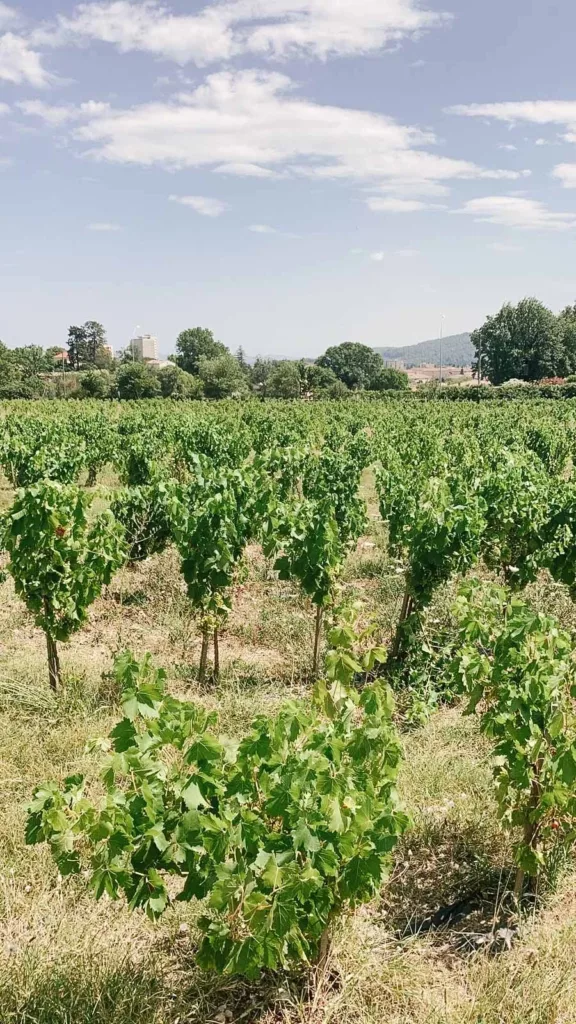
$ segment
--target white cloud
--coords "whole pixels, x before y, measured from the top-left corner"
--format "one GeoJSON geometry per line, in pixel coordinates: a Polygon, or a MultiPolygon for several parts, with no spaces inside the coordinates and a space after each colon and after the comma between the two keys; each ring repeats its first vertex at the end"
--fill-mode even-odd
{"type": "Polygon", "coordinates": [[[528,101],[506,102],[483,104],[458,105],[448,108],[446,112],[471,117],[479,117],[493,119],[511,124],[522,122],[526,122],[540,125],[553,124],[576,128],[576,101],[550,100],[541,100],[537,101],[528,101]]]}
{"type": "Polygon", "coordinates": [[[26,84],[40,88],[48,86],[55,78],[42,67],[40,55],[31,48],[27,40],[11,32],[7,32],[0,36],[0,79],[13,84],[26,84]]]}
{"type": "Polygon", "coordinates": [[[106,222],[95,222],[87,225],[87,229],[91,231],[100,232],[115,232],[120,230],[120,225],[114,223],[106,222]]]}
{"type": "Polygon", "coordinates": [[[76,106],[71,104],[51,105],[39,100],[20,101],[17,105],[22,112],[28,116],[38,117],[50,126],[58,126],[69,122],[80,121],[88,117],[104,114],[110,110],[108,103],[93,101],[89,101],[76,106]]]}
{"type": "Polygon", "coordinates": [[[516,151],[518,147],[513,144],[510,144],[502,143],[498,145],[498,148],[505,151],[516,151]]]}
{"type": "Polygon", "coordinates": [[[382,262],[385,257],[385,251],[376,251],[371,253],[370,254],[370,259],[376,262],[382,262]]]}
{"type": "Polygon", "coordinates": [[[226,174],[243,177],[270,178],[278,177],[278,174],[267,168],[251,163],[230,163],[223,164],[214,168],[216,173],[226,174]]]}
{"type": "Polygon", "coordinates": [[[417,0],[265,0],[222,0],[208,4],[196,14],[176,14],[160,0],[102,0],[78,5],[71,16],[60,15],[54,23],[48,23],[34,34],[36,41],[49,45],[82,44],[91,40],[99,40],[114,45],[122,52],[140,50],[170,59],[182,65],[190,61],[202,65],[248,52],[277,60],[301,56],[325,59],[335,56],[376,52],[448,22],[449,15],[424,9],[417,0]]]}
{"type": "Polygon", "coordinates": [[[80,115],[76,108],[72,106],[52,106],[40,100],[31,100],[29,101],[23,101],[17,104],[21,111],[28,116],[37,116],[47,124],[53,126],[57,126],[76,119],[80,115]]]}
{"type": "Polygon", "coordinates": [[[370,209],[376,212],[407,213],[419,211],[428,208],[429,204],[420,201],[401,198],[389,197],[372,197],[367,200],[367,204],[370,209]]]}
{"type": "Polygon", "coordinates": [[[19,20],[19,16],[16,10],[2,2],[0,2],[0,29],[4,29],[7,25],[12,25],[19,20]]]}
{"type": "Polygon", "coordinates": [[[176,202],[191,208],[197,213],[203,216],[214,218],[221,216],[227,210],[227,205],[222,201],[216,198],[201,196],[184,196],[170,195],[170,201],[176,202]]]}
{"type": "Polygon", "coordinates": [[[556,166],[552,171],[553,176],[559,180],[564,188],[576,188],[576,164],[567,163],[563,163],[556,166]]]}
{"type": "Polygon", "coordinates": [[[268,235],[277,233],[276,229],[268,225],[264,224],[253,224],[249,226],[249,231],[259,234],[263,234],[268,235]]]}
{"type": "Polygon", "coordinates": [[[433,133],[402,125],[387,116],[366,111],[317,104],[296,95],[293,81],[282,74],[253,70],[213,73],[192,92],[179,94],[168,101],[156,101],[125,109],[81,110],[78,116],[83,123],[74,136],[88,145],[86,156],[122,164],[161,165],[171,169],[210,167],[221,173],[254,174],[261,177],[282,174],[324,180],[351,181],[416,203],[418,195],[446,194],[446,183],[453,179],[519,179],[521,172],[483,169],[471,162],[440,155],[423,148],[436,142],[433,133]]]}
{"type": "Polygon", "coordinates": [[[0,102],[0,115],[5,115],[9,113],[10,109],[9,105],[3,102],[0,102]]]}
{"type": "Polygon", "coordinates": [[[525,229],[569,230],[576,227],[576,214],[553,212],[540,202],[515,196],[493,196],[473,199],[465,203],[464,207],[456,212],[471,215],[477,220],[510,228],[525,229]]]}

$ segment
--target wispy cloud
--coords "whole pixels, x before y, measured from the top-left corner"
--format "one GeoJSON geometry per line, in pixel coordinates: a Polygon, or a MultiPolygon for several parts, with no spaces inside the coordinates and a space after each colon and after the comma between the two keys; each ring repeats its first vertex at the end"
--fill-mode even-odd
{"type": "Polygon", "coordinates": [[[106,102],[89,101],[75,106],[73,104],[51,105],[41,100],[27,100],[15,104],[25,115],[38,118],[50,126],[57,126],[76,121],[80,121],[88,117],[105,114],[110,108],[106,102]]]}
{"type": "Polygon", "coordinates": [[[562,231],[576,228],[576,214],[552,211],[542,203],[535,200],[513,196],[493,196],[473,199],[465,203],[464,207],[456,212],[473,216],[475,220],[512,228],[526,230],[551,230],[562,231]]]}
{"type": "Polygon", "coordinates": [[[522,101],[487,103],[459,104],[447,108],[448,113],[472,117],[480,117],[499,120],[510,123],[524,121],[540,124],[553,123],[576,123],[576,101],[552,100],[540,100],[536,101],[522,101]]]}
{"type": "Polygon", "coordinates": [[[263,224],[253,224],[249,226],[249,230],[254,233],[266,235],[277,234],[277,230],[269,225],[263,224]]]}
{"type": "MultiPolygon", "coordinates": [[[[513,124],[524,122],[540,125],[554,124],[564,126],[572,131],[565,137],[567,141],[576,141],[576,136],[572,137],[573,131],[576,131],[576,100],[538,100],[536,101],[521,101],[490,103],[486,104],[477,103],[465,105],[457,105],[447,108],[447,112],[468,117],[478,117],[513,124]]],[[[539,145],[546,144],[547,140],[539,140],[535,143],[539,145]]]]}
{"type": "Polygon", "coordinates": [[[187,196],[170,195],[170,201],[179,203],[192,209],[200,215],[212,218],[216,218],[224,214],[227,208],[227,204],[217,198],[201,196],[187,196]]]}
{"type": "Polygon", "coordinates": [[[277,175],[348,182],[382,194],[372,199],[373,208],[393,213],[422,209],[419,197],[445,195],[451,182],[460,179],[518,180],[525,172],[480,167],[472,162],[448,157],[432,151],[437,141],[432,132],[405,126],[386,116],[367,111],[318,104],[294,95],[295,85],[287,76],[262,70],[223,71],[209,76],[193,91],[174,96],[170,100],[141,104],[125,109],[114,109],[102,104],[85,104],[73,109],[68,105],[58,108],[27,102],[24,112],[56,124],[79,122],[73,137],[85,145],[84,155],[120,164],[160,165],[170,169],[206,167],[217,172],[265,178],[277,175]]]}
{"type": "Polygon", "coordinates": [[[20,19],[18,12],[13,8],[2,2],[0,2],[0,31],[7,27],[12,27],[16,25],[20,19]]]}
{"type": "Polygon", "coordinates": [[[62,15],[38,29],[34,38],[45,45],[80,45],[92,39],[113,45],[122,52],[139,50],[172,60],[182,65],[191,62],[202,65],[215,61],[225,61],[242,54],[253,54],[270,59],[282,60],[297,57],[327,58],[377,52],[447,22],[449,15],[427,9],[417,0],[340,0],[337,4],[332,0],[225,0],[209,3],[194,14],[181,14],[172,10],[161,0],[95,0],[79,4],[69,16],[62,15]]]}
{"type": "Polygon", "coordinates": [[[420,201],[394,197],[372,197],[367,200],[367,204],[370,209],[375,212],[402,213],[410,213],[419,211],[430,208],[430,204],[420,201]]]}

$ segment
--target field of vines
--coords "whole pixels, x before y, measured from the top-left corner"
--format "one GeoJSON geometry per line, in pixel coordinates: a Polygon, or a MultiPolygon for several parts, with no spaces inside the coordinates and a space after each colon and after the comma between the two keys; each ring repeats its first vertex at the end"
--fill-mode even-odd
{"type": "Polygon", "coordinates": [[[576,400],[402,404],[358,399],[345,402],[100,403],[12,402],[0,409],[0,1024],[569,1024],[576,1021],[576,527],[576,400]]]}

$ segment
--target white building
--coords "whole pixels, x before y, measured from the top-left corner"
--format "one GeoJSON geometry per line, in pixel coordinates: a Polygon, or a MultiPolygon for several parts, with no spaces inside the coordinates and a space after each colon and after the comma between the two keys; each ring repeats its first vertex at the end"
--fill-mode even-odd
{"type": "Polygon", "coordinates": [[[132,338],[130,345],[130,350],[134,358],[142,361],[151,360],[158,360],[158,342],[157,338],[148,334],[132,338]]]}

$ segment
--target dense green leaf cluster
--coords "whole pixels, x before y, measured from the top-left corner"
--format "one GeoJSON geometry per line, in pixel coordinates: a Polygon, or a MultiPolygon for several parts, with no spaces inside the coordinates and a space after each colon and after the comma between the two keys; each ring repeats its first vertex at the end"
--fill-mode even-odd
{"type": "MultiPolygon", "coordinates": [[[[92,800],[81,776],[68,777],[62,789],[53,784],[40,786],[30,806],[27,833],[28,843],[49,842],[62,875],[81,871],[88,853],[91,885],[97,896],[125,893],[131,907],[143,907],[152,918],[158,917],[172,900],[164,876],[175,875],[182,881],[176,900],[206,899],[206,912],[199,923],[203,938],[197,958],[203,967],[254,977],[263,968],[275,968],[314,958],[334,916],[371,898],[380,887],[398,839],[408,824],[394,790],[401,750],[392,722],[393,703],[389,689],[378,683],[366,687],[360,696],[346,686],[355,637],[345,625],[343,635],[331,637],[343,647],[333,652],[328,679],[318,684],[312,705],[289,701],[274,717],[259,716],[238,745],[216,735],[217,716],[167,694],[162,671],[153,669],[149,657],[139,664],[128,653],[118,659],[114,670],[122,690],[123,717],[103,746],[110,751],[102,774],[105,796],[92,800]]],[[[366,670],[381,656],[379,651],[362,655],[366,670]]]]}
{"type": "Polygon", "coordinates": [[[516,860],[522,871],[535,876],[545,862],[547,852],[561,841],[570,846],[576,835],[576,717],[574,706],[576,695],[576,667],[572,639],[553,619],[535,612],[525,603],[502,588],[487,588],[473,581],[462,588],[456,608],[460,631],[460,646],[454,668],[459,685],[469,698],[467,713],[480,712],[482,729],[494,742],[494,772],[500,817],[507,828],[523,828],[522,837],[516,846],[516,860]]]}
{"type": "Polygon", "coordinates": [[[19,492],[12,507],[4,518],[4,545],[10,557],[8,570],[14,579],[16,591],[26,603],[37,623],[52,639],[65,641],[86,621],[87,609],[125,559],[123,531],[110,512],[106,511],[89,520],[90,495],[76,488],[47,481],[19,492]]]}

